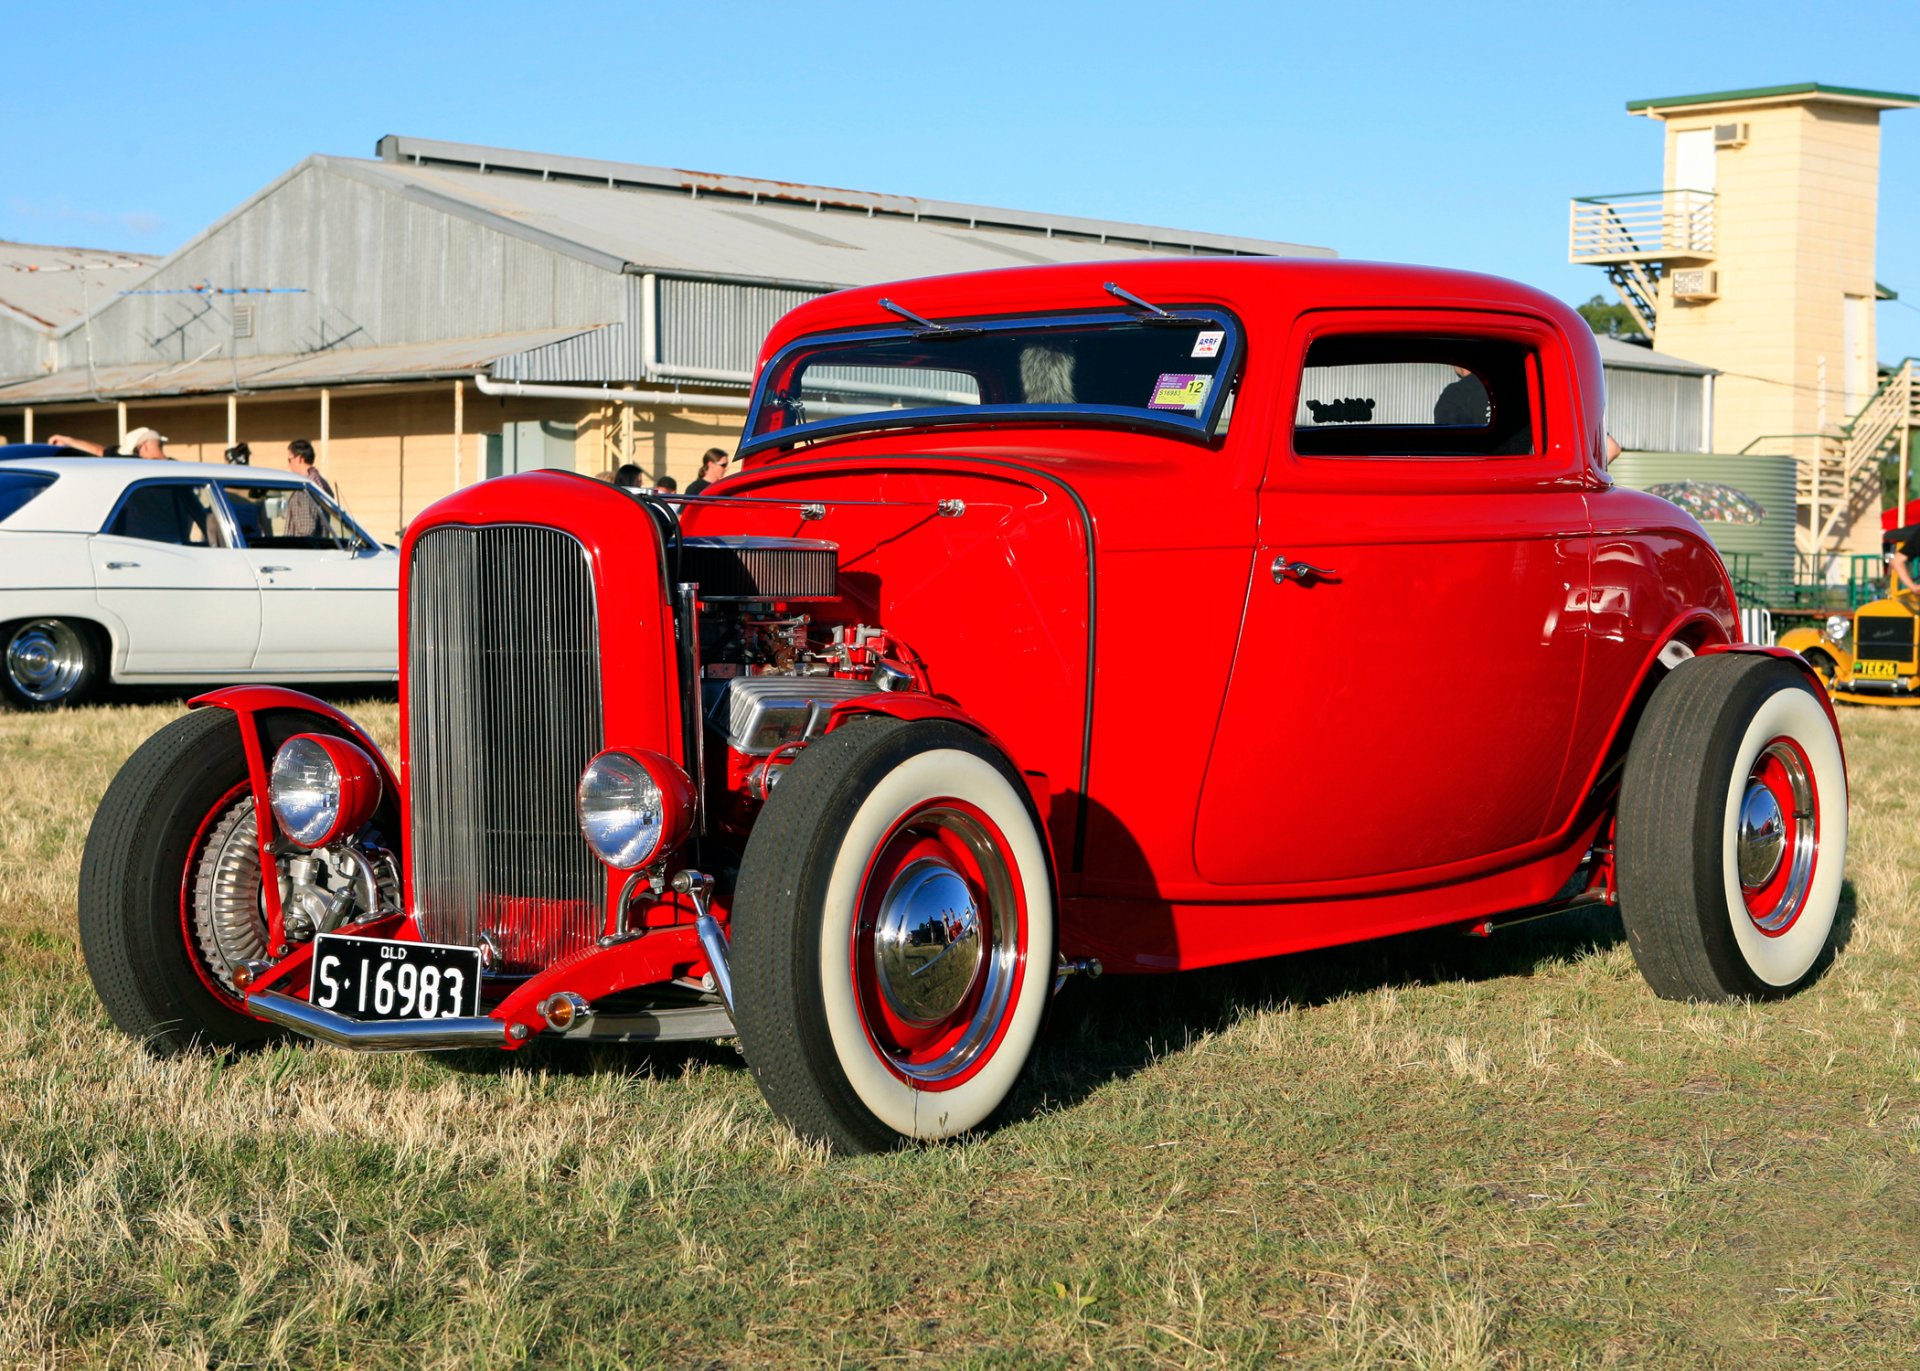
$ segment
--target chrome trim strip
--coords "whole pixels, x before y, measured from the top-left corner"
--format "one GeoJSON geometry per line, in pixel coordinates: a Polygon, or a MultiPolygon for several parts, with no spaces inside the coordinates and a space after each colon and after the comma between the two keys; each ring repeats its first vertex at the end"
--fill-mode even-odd
{"type": "Polygon", "coordinates": [[[247,997],[250,1012],[311,1039],[346,1048],[365,1051],[424,1051],[507,1046],[505,1022],[490,1017],[360,1022],[279,992],[264,989],[247,997]]]}

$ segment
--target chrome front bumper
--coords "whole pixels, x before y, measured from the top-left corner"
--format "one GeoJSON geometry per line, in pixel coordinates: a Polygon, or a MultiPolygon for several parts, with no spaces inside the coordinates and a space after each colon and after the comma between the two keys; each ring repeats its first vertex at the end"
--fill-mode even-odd
{"type": "Polygon", "coordinates": [[[260,1017],[312,1039],[361,1051],[424,1051],[507,1046],[505,1022],[491,1017],[380,1021],[358,1021],[278,992],[264,989],[246,997],[247,1008],[260,1017]]]}
{"type": "MultiPolygon", "coordinates": [[[[490,1017],[376,1021],[358,1021],[276,991],[263,990],[248,996],[246,1003],[251,1013],[310,1039],[359,1051],[424,1051],[487,1048],[503,1049],[520,1044],[510,1039],[506,1020],[490,1017]]],[[[537,1040],[637,1044],[720,1040],[734,1036],[731,1013],[723,1003],[642,1009],[619,1015],[587,1015],[563,1034],[549,1030],[537,1035],[537,1040]]]]}

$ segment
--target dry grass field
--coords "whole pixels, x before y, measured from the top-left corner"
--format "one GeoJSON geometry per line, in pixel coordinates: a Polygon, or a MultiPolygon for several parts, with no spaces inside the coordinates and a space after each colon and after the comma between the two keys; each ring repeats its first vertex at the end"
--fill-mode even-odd
{"type": "MultiPolygon", "coordinates": [[[[1291,1358],[1308,1367],[1887,1367],[1920,1365],[1920,920],[1914,906],[1920,790],[1920,712],[1845,712],[1855,822],[1844,946],[1826,978],[1783,1005],[1692,1008],[1650,997],[1611,918],[1550,921],[1481,940],[1426,937],[1151,983],[1108,977],[1062,1002],[1015,1123],[965,1144],[849,1161],[830,1158],[775,1126],[730,1048],[381,1057],[288,1046],[240,1059],[152,1060],[107,1027],[80,965],[73,902],[79,856],[95,801],[125,754],[180,707],[172,702],[0,719],[0,1364],[152,1366],[1231,1365],[1291,1358]]],[[[385,742],[395,731],[392,701],[354,706],[385,742]]]]}

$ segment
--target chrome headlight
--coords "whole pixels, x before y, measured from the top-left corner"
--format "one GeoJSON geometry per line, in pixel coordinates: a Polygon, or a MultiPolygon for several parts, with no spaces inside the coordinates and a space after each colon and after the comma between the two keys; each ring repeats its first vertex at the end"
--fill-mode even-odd
{"type": "Polygon", "coordinates": [[[275,754],[267,788],[273,813],[282,832],[296,844],[310,848],[325,846],[342,836],[356,831],[370,819],[381,795],[381,784],[377,768],[363,750],[342,738],[306,733],[289,739],[275,754]]]}
{"type": "Polygon", "coordinates": [[[1842,642],[1847,636],[1851,626],[1849,617],[1840,615],[1832,615],[1826,621],[1824,626],[1826,638],[1836,643],[1842,642]]]}
{"type": "Polygon", "coordinates": [[[631,870],[644,866],[684,837],[691,818],[692,789],[684,774],[670,760],[654,752],[610,750],[598,754],[584,769],[578,788],[578,818],[583,837],[599,858],[616,869],[631,870]]]}

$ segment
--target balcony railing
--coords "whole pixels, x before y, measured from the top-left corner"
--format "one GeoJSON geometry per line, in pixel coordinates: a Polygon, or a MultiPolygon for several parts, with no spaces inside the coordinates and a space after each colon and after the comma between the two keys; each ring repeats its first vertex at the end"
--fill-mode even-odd
{"type": "Polygon", "coordinates": [[[1715,197],[1711,191],[1664,190],[1578,198],[1571,202],[1570,262],[1604,264],[1635,262],[1693,263],[1713,261],[1715,197]]]}

